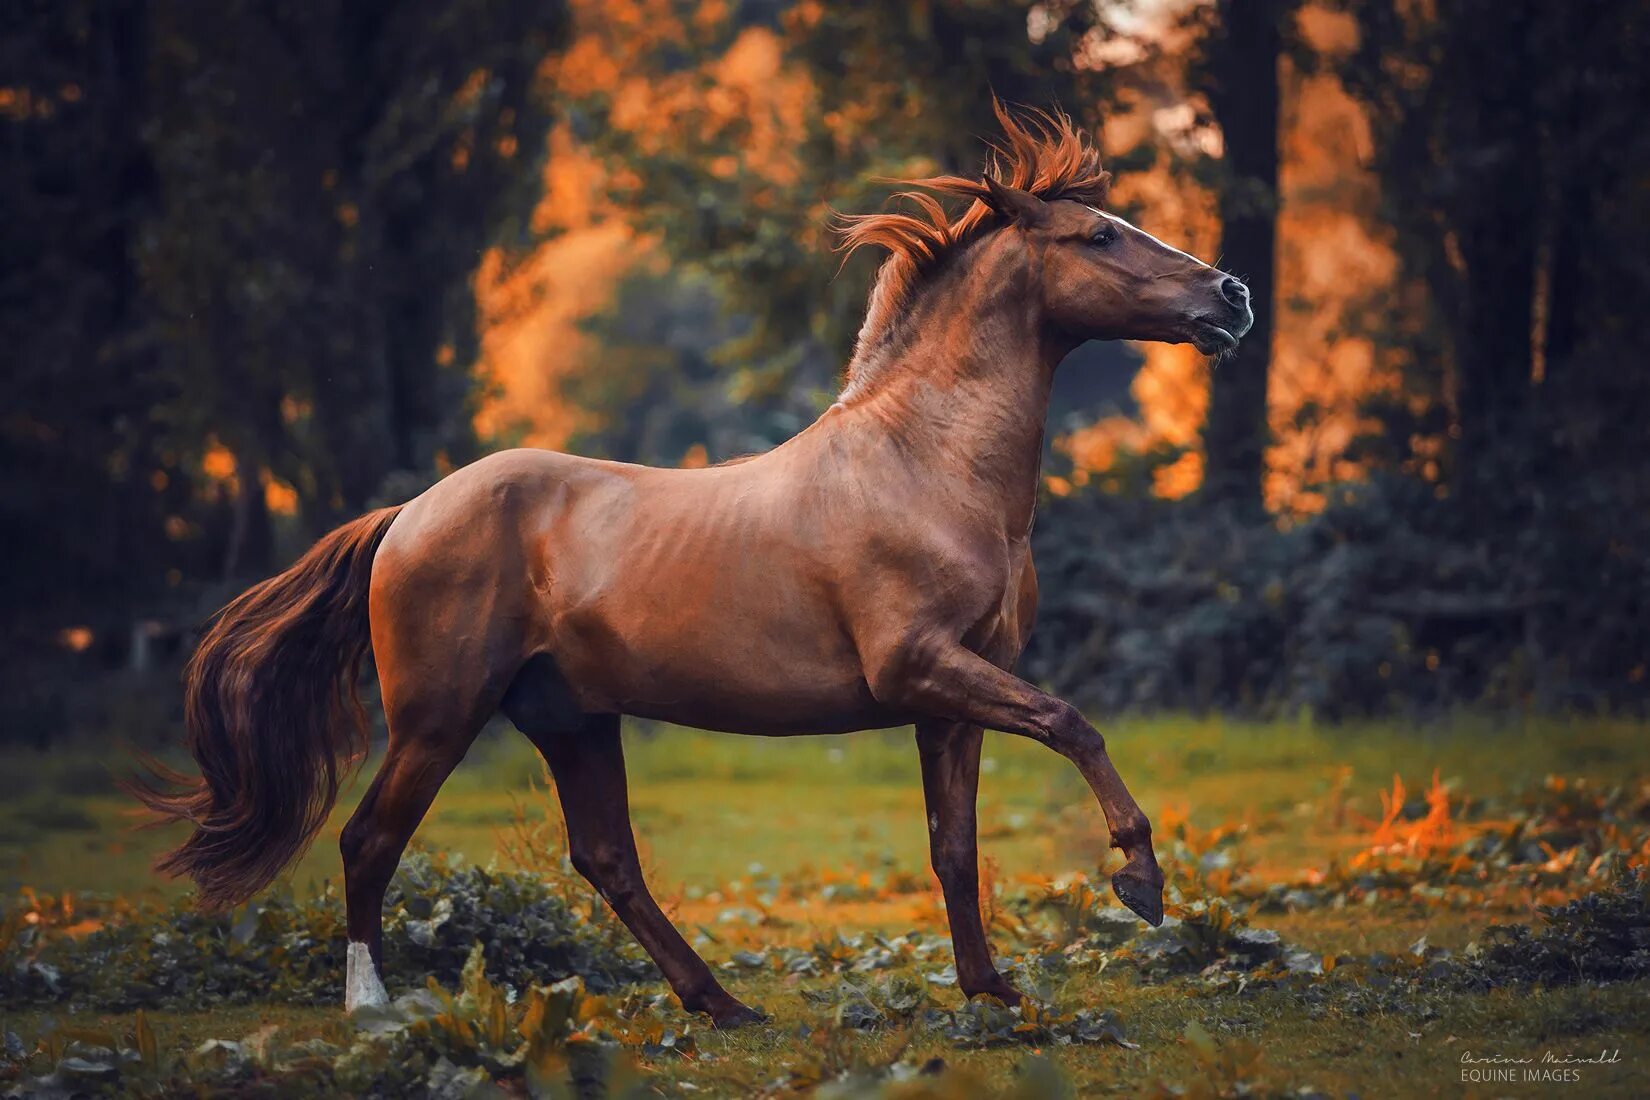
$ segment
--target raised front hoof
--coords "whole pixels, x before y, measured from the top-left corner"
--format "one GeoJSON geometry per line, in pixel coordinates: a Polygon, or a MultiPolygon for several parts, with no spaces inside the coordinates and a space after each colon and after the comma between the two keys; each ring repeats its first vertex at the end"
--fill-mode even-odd
{"type": "Polygon", "coordinates": [[[771,1021],[771,1016],[736,1001],[732,1001],[731,1005],[725,1008],[710,1011],[714,1028],[720,1031],[731,1030],[747,1026],[767,1024],[771,1021]]]}
{"type": "Polygon", "coordinates": [[[1115,873],[1111,880],[1112,888],[1119,901],[1153,927],[1160,926],[1163,920],[1163,893],[1161,872],[1154,874],[1143,871],[1132,864],[1115,873]]]}

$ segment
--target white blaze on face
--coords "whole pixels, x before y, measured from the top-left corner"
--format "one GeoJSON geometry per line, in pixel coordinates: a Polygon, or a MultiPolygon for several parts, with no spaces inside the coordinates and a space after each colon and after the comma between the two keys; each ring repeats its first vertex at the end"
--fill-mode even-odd
{"type": "Polygon", "coordinates": [[[1201,267],[1209,266],[1199,259],[1169,244],[1118,216],[1092,207],[1087,207],[1091,212],[1120,226],[1141,234],[1170,252],[1196,264],[1201,267]]]}

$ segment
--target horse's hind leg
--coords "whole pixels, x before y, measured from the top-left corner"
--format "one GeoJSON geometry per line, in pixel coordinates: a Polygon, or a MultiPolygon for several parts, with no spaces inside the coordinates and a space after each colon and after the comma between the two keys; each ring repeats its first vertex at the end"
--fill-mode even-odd
{"type": "Polygon", "coordinates": [[[686,1010],[708,1013],[718,1029],[762,1021],[764,1017],[726,993],[707,966],[658,908],[644,880],[630,824],[626,774],[617,715],[597,715],[586,718],[581,728],[573,732],[528,733],[551,768],[564,813],[571,863],[600,893],[657,964],[686,1010]]]}
{"type": "Polygon", "coordinates": [[[391,746],[363,800],[343,830],[339,841],[344,863],[348,945],[345,1003],[348,1012],[363,1004],[383,1004],[388,998],[378,971],[382,963],[382,909],[384,897],[405,848],[447,777],[463,756],[476,730],[455,737],[456,742],[421,740],[397,744],[392,733],[391,746]]]}
{"type": "Polygon", "coordinates": [[[443,675],[431,676],[427,664],[398,662],[394,648],[381,647],[379,665],[389,737],[386,754],[365,796],[341,833],[349,945],[345,1003],[348,1011],[362,1004],[382,1004],[388,999],[378,971],[382,963],[382,909],[384,896],[406,846],[448,776],[464,756],[487,719],[495,712],[502,692],[481,662],[456,659],[442,665],[443,675]]]}
{"type": "Polygon", "coordinates": [[[927,811],[932,865],[943,890],[952,935],[958,982],[966,998],[988,993],[1010,1004],[1018,1003],[1020,995],[995,969],[979,906],[976,801],[983,730],[979,726],[925,720],[917,723],[916,731],[927,811]]]}

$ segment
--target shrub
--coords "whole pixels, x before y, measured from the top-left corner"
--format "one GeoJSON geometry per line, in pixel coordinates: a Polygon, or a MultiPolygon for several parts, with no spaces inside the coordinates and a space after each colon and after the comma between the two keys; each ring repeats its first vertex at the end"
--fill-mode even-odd
{"type": "Polygon", "coordinates": [[[1650,977],[1650,879],[1641,868],[1623,873],[1609,888],[1592,892],[1562,905],[1542,908],[1542,923],[1534,928],[1524,925],[1491,925],[1487,946],[1480,948],[1471,962],[1469,977],[1489,986],[1511,981],[1555,985],[1589,982],[1631,981],[1650,977]]]}
{"type": "Polygon", "coordinates": [[[1380,475],[1365,483],[1335,488],[1322,512],[1285,524],[1197,501],[1085,492],[1045,503],[1034,542],[1041,592],[1038,622],[1021,670],[1079,704],[1098,711],[1215,710],[1256,717],[1307,712],[1333,719],[1476,704],[1561,709],[1643,711],[1650,702],[1650,680],[1643,663],[1650,641],[1650,518],[1610,504],[1606,490],[1587,481],[1515,491],[1493,483],[1476,489],[1474,508],[1437,498],[1434,485],[1408,476],[1380,475]]]}
{"type": "MultiPolygon", "coordinates": [[[[340,1001],[347,945],[343,907],[331,889],[306,900],[278,894],[221,914],[201,913],[184,900],[165,908],[137,909],[115,903],[78,911],[78,939],[42,917],[47,904],[29,894],[8,910],[0,940],[0,998],[12,1004],[66,1001],[85,1008],[186,1007],[259,1001],[313,1004],[340,1001]],[[89,919],[103,925],[85,934],[89,919]]],[[[609,924],[592,922],[536,875],[455,865],[440,857],[414,853],[404,859],[388,893],[385,908],[385,981],[390,990],[421,987],[428,978],[456,983],[473,944],[483,943],[488,968],[514,989],[577,975],[597,993],[656,976],[651,963],[609,924]]]]}

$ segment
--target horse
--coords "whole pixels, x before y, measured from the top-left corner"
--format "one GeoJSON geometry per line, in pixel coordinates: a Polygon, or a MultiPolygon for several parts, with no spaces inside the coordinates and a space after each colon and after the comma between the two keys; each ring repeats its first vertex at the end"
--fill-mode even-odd
{"type": "Polygon", "coordinates": [[[1150,924],[1161,923],[1163,881],[1147,820],[1113,764],[1104,737],[1077,708],[1013,674],[1032,627],[1038,592],[1030,547],[1052,376],[1064,357],[1087,339],[1188,342],[1207,355],[1231,350],[1253,322],[1245,284],[1105,210],[1110,180],[1092,140],[1059,111],[1011,111],[995,105],[1005,140],[992,146],[979,179],[948,175],[905,181],[912,210],[841,218],[842,248],[885,248],[840,397],[808,428],[766,453],[703,469],[654,468],[533,449],[504,450],[454,472],[408,503],[371,512],[325,535],[289,569],[234,598],[210,624],[185,670],[185,723],[199,779],[166,769],[133,787],[152,813],[195,828],[156,868],[193,878],[201,905],[219,908],[246,900],[308,849],[368,739],[355,688],[370,649],[389,733],[381,765],[340,835],[347,911],[346,1010],[383,1002],[381,907],[400,856],[440,788],[489,719],[501,711],[543,754],[563,810],[570,859],[651,956],[683,1006],[725,1029],[766,1019],[731,995],[660,910],[643,878],[629,816],[620,724],[625,715],[731,733],[782,736],[915,726],[933,869],[946,904],[961,992],[1018,1002],[1019,994],[994,966],[978,903],[976,801],[983,728],[1033,739],[1067,758],[1086,779],[1127,862],[1110,880],[1118,900],[1150,924]]]}

